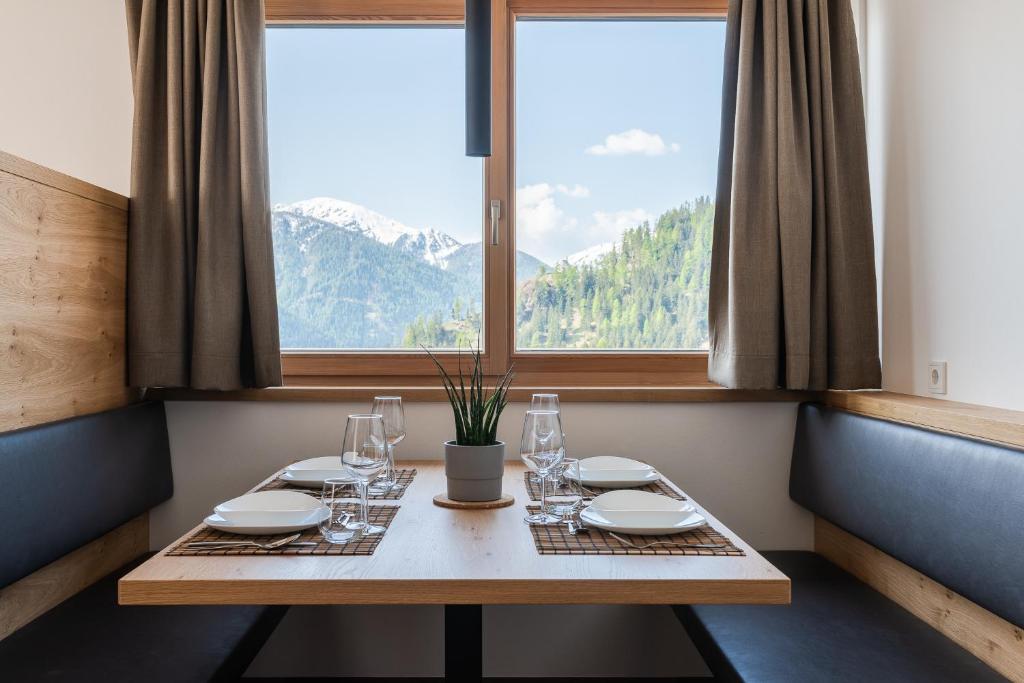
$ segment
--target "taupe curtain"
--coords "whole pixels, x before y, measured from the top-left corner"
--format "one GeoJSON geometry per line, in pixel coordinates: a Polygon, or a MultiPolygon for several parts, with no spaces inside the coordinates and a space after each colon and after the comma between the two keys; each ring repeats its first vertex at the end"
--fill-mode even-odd
{"type": "Polygon", "coordinates": [[[280,385],[281,371],[268,186],[264,44],[264,4],[262,0],[126,0],[134,87],[134,118],[128,266],[128,346],[129,382],[133,385],[226,389],[280,385]]]}
{"type": "Polygon", "coordinates": [[[709,303],[709,378],[731,388],[772,389],[877,388],[880,384],[874,255],[863,106],[856,37],[849,0],[731,0],[728,15],[723,92],[722,131],[709,303]]]}

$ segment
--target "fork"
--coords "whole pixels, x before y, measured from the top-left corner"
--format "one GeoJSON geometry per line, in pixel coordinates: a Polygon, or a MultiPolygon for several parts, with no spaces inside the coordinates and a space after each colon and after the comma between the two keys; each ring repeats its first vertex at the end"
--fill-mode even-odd
{"type": "Polygon", "coordinates": [[[717,549],[726,548],[727,544],[689,543],[681,543],[669,541],[656,541],[644,544],[637,544],[613,532],[608,531],[609,535],[624,544],[635,549],[645,549],[657,546],[666,546],[684,548],[709,549],[717,549]]]}
{"type": "MultiPolygon", "coordinates": [[[[254,541],[214,541],[194,542],[188,543],[185,547],[190,548],[213,549],[219,548],[242,547],[254,547],[265,550],[273,550],[294,543],[300,536],[299,532],[288,536],[265,543],[261,543],[254,541]]],[[[316,542],[301,542],[302,545],[316,545],[316,542]]]]}

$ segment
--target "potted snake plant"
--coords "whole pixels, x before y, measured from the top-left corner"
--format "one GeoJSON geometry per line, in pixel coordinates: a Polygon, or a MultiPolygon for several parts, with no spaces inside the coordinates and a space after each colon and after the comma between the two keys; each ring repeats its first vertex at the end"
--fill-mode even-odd
{"type": "Polygon", "coordinates": [[[508,391],[513,378],[512,367],[500,378],[488,395],[485,385],[479,349],[470,352],[473,358],[472,370],[468,378],[463,374],[462,356],[460,348],[457,376],[453,377],[429,350],[425,349],[436,366],[453,412],[455,425],[455,439],[445,443],[445,466],[448,499],[470,503],[501,499],[505,444],[496,438],[499,419],[508,401],[508,391]]]}

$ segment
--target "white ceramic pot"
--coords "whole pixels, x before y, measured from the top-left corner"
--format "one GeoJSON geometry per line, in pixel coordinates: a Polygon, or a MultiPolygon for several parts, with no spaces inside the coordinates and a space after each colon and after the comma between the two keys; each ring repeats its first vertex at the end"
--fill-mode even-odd
{"type": "Polygon", "coordinates": [[[445,442],[445,469],[447,480],[447,495],[451,500],[469,502],[490,501],[499,499],[502,494],[502,485],[505,443],[501,442],[486,446],[460,446],[453,441],[445,442]]]}

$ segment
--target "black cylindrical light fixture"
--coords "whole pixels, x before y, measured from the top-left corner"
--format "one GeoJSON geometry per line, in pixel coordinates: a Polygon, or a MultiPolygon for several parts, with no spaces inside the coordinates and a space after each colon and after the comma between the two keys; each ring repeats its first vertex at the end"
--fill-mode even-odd
{"type": "Polygon", "coordinates": [[[491,111],[491,0],[466,0],[465,15],[465,33],[466,45],[465,52],[466,74],[466,155],[472,157],[487,157],[491,155],[492,126],[491,111]]]}

